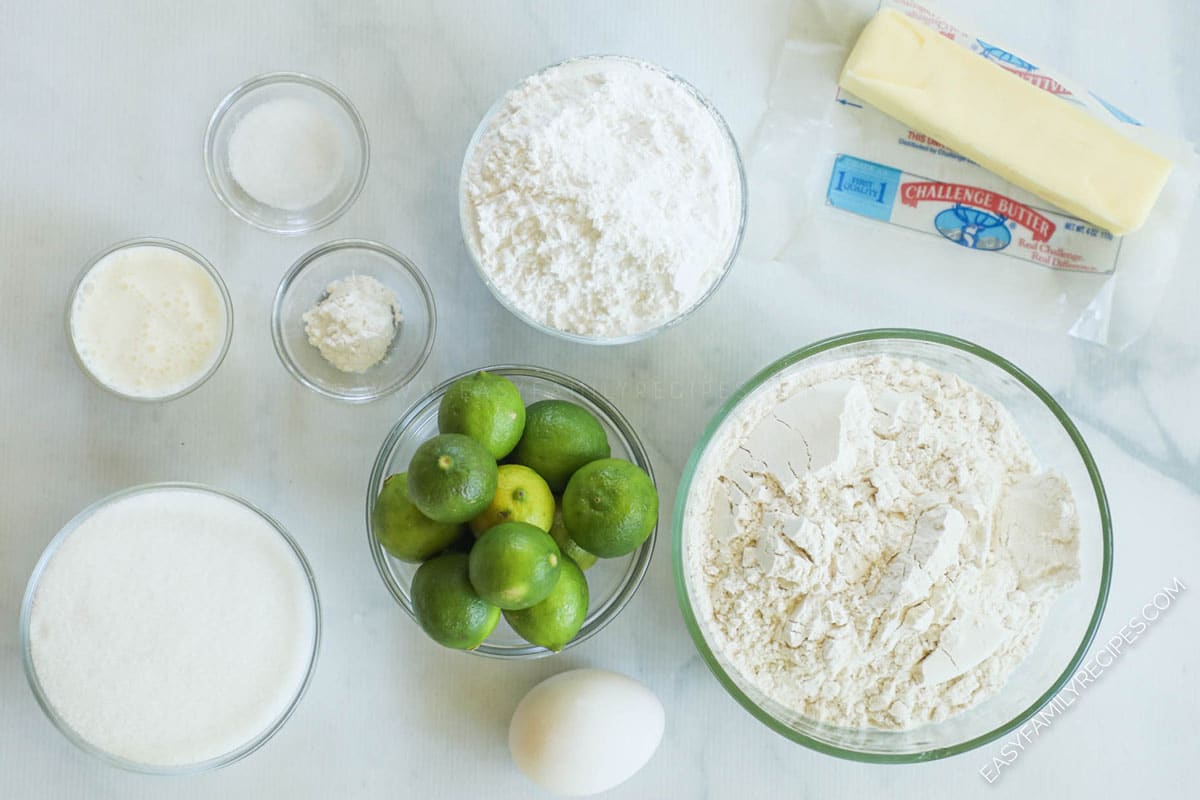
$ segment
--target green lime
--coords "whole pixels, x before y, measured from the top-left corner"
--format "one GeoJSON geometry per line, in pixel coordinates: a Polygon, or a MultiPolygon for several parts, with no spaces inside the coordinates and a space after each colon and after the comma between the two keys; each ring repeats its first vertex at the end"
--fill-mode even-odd
{"type": "Polygon", "coordinates": [[[554,521],[549,532],[559,546],[561,552],[578,565],[581,570],[586,571],[597,563],[598,557],[579,546],[571,537],[563,521],[560,508],[555,510],[554,521]]]}
{"type": "Polygon", "coordinates": [[[586,619],[589,603],[589,594],[587,581],[580,567],[570,559],[563,559],[560,575],[551,593],[539,603],[523,610],[507,610],[503,612],[505,618],[513,629],[528,642],[545,647],[553,651],[559,651],[576,636],[586,619]]]}
{"type": "Polygon", "coordinates": [[[605,558],[618,557],[633,551],[647,539],[656,525],[658,512],[658,496],[655,486],[647,474],[635,464],[619,459],[603,459],[586,464],[573,475],[563,496],[562,509],[564,523],[572,538],[587,551],[605,558]]]}
{"type": "Polygon", "coordinates": [[[555,500],[546,482],[535,472],[527,467],[515,464],[508,464],[499,466],[497,490],[490,504],[481,514],[470,521],[470,527],[477,536],[499,523],[507,521],[525,522],[546,531],[552,526],[555,510],[555,500]]]}
{"type": "Polygon", "coordinates": [[[440,432],[464,434],[478,441],[498,460],[504,457],[515,447],[521,436],[525,425],[526,409],[518,388],[507,378],[481,371],[457,380],[447,389],[439,404],[438,423],[440,432]]]}
{"type": "Polygon", "coordinates": [[[469,555],[469,574],[471,583],[478,595],[493,604],[508,610],[527,608],[543,600],[553,589],[561,571],[562,558],[555,541],[544,531],[524,522],[505,522],[490,528],[478,540],[469,555]]]}
{"type": "Polygon", "coordinates": [[[458,523],[436,522],[423,515],[408,498],[406,474],[400,473],[388,477],[385,481],[373,510],[372,525],[373,532],[387,552],[396,558],[409,562],[421,562],[445,550],[460,535],[461,527],[458,523]]]}
{"type": "Polygon", "coordinates": [[[495,493],[497,481],[497,466],[495,460],[483,446],[469,437],[461,434],[440,434],[419,445],[412,458],[407,475],[407,488],[409,500],[426,516],[436,521],[450,523],[466,522],[483,511],[491,501],[495,493]]]}
{"type": "Polygon", "coordinates": [[[543,477],[554,492],[562,491],[573,473],[586,463],[609,456],[611,452],[607,436],[600,422],[586,409],[576,404],[560,400],[543,400],[530,405],[527,410],[524,434],[510,455],[509,461],[530,467],[543,477]]]}
{"type": "Polygon", "coordinates": [[[468,575],[468,555],[459,553],[449,553],[434,558],[422,564],[414,576],[411,587],[414,614],[420,625],[431,638],[447,647],[465,650],[475,649],[488,637],[498,623],[501,610],[480,598],[471,586],[468,575]]]}

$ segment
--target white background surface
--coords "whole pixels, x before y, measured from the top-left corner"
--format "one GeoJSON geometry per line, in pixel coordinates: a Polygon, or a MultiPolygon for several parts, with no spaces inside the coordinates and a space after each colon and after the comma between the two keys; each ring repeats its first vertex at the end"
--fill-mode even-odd
{"type": "MultiPolygon", "coordinates": [[[[1082,797],[1134,793],[1147,798],[1191,796],[1198,736],[1200,648],[1200,427],[1194,411],[1200,380],[1199,270],[1185,257],[1153,332],[1123,353],[1005,328],[905,299],[846,293],[792,267],[741,261],[711,303],[685,324],[651,341],[611,350],[567,345],[525,328],[493,301],[471,269],[459,234],[455,191],[461,153],[480,115],[506,87],[541,65],[584,52],[619,52],[659,62],[690,79],[722,109],[745,147],[751,137],[785,25],[785,2],[332,2],[3,2],[0,6],[0,625],[0,798],[529,797],[535,793],[510,764],[505,739],[508,716],[525,689],[561,668],[589,665],[619,669],[649,684],[668,708],[667,735],[652,763],[612,797],[1082,797]],[[943,328],[991,347],[1033,373],[1080,422],[1106,478],[1115,517],[1116,561],[1112,594],[1098,640],[1104,641],[1177,575],[1188,587],[1167,613],[990,787],[979,774],[998,744],[934,764],[904,767],[862,765],[818,755],[770,733],[726,696],[695,654],[675,604],[666,527],[679,472],[705,422],[735,386],[775,357],[826,335],[891,323],[943,328]],[[129,484],[168,479],[205,481],[245,495],[287,524],[312,561],[325,605],[325,638],[314,684],[293,719],[263,750],[229,769],[187,780],[121,774],[76,751],[42,716],[25,684],[18,645],[17,612],[27,576],[45,543],[80,507],[129,484]],[[370,463],[390,424],[429,385],[457,372],[503,360],[563,369],[605,392],[631,419],[651,451],[664,497],[663,529],[648,579],[626,612],[600,636],[564,656],[531,663],[501,663],[436,648],[395,606],[374,571],[365,543],[362,508],[370,463]],[[67,288],[85,259],[111,242],[137,235],[173,237],[200,250],[220,268],[233,293],[237,328],[226,364],[200,392],[158,408],[124,403],[90,385],[71,361],[61,322],[67,288]],[[366,408],[342,406],[303,390],[275,360],[268,328],[271,295],[285,268],[309,247],[342,235],[376,238],[407,253],[423,266],[440,303],[440,337],[423,375],[401,394],[366,408]],[[243,225],[218,204],[205,182],[200,147],[208,115],[225,92],[250,75],[281,68],[307,71],[335,82],[360,107],[372,139],[372,171],[358,204],[333,227],[296,239],[273,236],[243,225]]],[[[1040,53],[1151,125],[1200,139],[1199,5],[1185,0],[975,4],[960,0],[942,7],[1000,40],[1040,53]]]]}

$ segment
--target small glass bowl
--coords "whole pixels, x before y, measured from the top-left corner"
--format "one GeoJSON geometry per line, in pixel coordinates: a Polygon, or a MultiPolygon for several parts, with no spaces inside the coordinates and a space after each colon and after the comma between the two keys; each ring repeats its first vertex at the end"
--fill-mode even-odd
{"type": "Polygon", "coordinates": [[[235,88],[219,103],[208,124],[204,145],[205,167],[211,187],[222,203],[237,217],[263,230],[284,235],[297,235],[313,231],[331,223],[343,215],[355,202],[366,180],[369,163],[369,143],[364,123],[354,105],[335,87],[319,78],[296,72],[273,72],[255,77],[235,88]],[[344,158],[342,173],[334,188],[314,206],[296,210],[281,209],[261,202],[246,192],[237,182],[231,172],[229,161],[229,142],[238,122],[250,111],[266,102],[285,98],[301,99],[323,111],[339,130],[344,158]]]}
{"type": "Polygon", "coordinates": [[[1098,469],[1078,429],[1054,399],[1028,375],[1003,358],[975,344],[940,333],[905,329],[879,329],[852,333],[820,341],[781,358],[754,376],[725,403],[708,425],[684,469],[676,499],[672,536],[675,585],[683,616],[697,650],[726,691],[760,721],[783,736],[822,753],[871,763],[913,763],[956,755],[995,740],[1024,724],[1060,691],[1075,674],[1097,631],[1109,593],[1113,547],[1110,512],[1098,469]],[[780,373],[850,358],[882,355],[914,359],[962,378],[1005,406],[1024,434],[1044,468],[1060,471],[1073,491],[1080,520],[1080,581],[1054,601],[1035,647],[1000,691],[977,706],[939,722],[901,731],[840,727],[808,718],[779,705],[739,673],[710,638],[697,610],[700,591],[687,567],[690,542],[705,532],[685,530],[686,512],[693,495],[705,489],[694,482],[717,435],[747,398],[780,373]]]}
{"type": "Polygon", "coordinates": [[[314,575],[307,560],[298,544],[281,524],[262,510],[240,497],[216,488],[191,482],[160,482],[134,486],[114,493],[95,502],[81,511],[60,530],[46,547],[35,566],[27,585],[20,611],[19,626],[24,669],[28,683],[41,709],[61,734],[82,751],[110,765],[127,771],[147,774],[181,776],[213,771],[242,760],[266,744],[283,726],[295,711],[312,681],[322,636],[321,608],[314,575]],[[165,766],[132,761],[99,748],[75,732],[53,707],[37,675],[33,659],[30,632],[33,601],[41,578],[54,555],[74,531],[85,521],[98,511],[114,502],[139,494],[172,489],[182,489],[208,493],[233,501],[258,515],[274,529],[292,552],[305,576],[310,590],[314,617],[312,649],[308,659],[304,677],[288,705],[269,726],[256,736],[231,752],[208,760],[191,764],[165,766]]]}
{"type": "Polygon", "coordinates": [[[234,324],[234,312],[228,288],[214,266],[198,252],[178,242],[163,238],[151,237],[138,237],[113,244],[92,258],[79,273],[69,291],[65,319],[66,333],[73,357],[83,373],[99,387],[123,399],[144,403],[159,403],[177,399],[194,391],[207,381],[218,369],[226,356],[232,340],[234,324]],[[121,250],[136,247],[159,247],[172,250],[184,256],[202,267],[214,281],[220,294],[225,314],[225,332],[220,350],[210,367],[189,385],[171,394],[159,396],[131,395],[118,390],[104,382],[90,370],[75,343],[72,319],[77,295],[81,285],[90,271],[105,258],[121,250]]]}
{"type": "Polygon", "coordinates": [[[342,239],[321,245],[302,256],[283,277],[276,294],[272,315],[272,335],[276,351],[284,366],[300,383],[322,395],[351,403],[365,403],[379,399],[402,388],[419,372],[430,354],[436,334],[436,308],[431,289],[417,266],[403,254],[380,243],[358,239],[342,239]],[[395,294],[403,318],[389,351],[382,361],[362,373],[345,373],[332,366],[308,340],[302,315],[322,299],[329,284],[352,274],[370,276],[381,282],[395,294]]]}
{"type": "Polygon", "coordinates": [[[475,231],[466,191],[469,171],[477,146],[498,112],[503,108],[510,89],[500,96],[484,115],[468,143],[460,171],[459,192],[460,227],[468,253],[478,274],[497,301],[522,321],[534,328],[557,338],[576,343],[599,345],[615,345],[631,343],[649,338],[680,323],[698,310],[717,290],[728,274],[740,251],[747,219],[747,182],[744,165],[735,138],[724,119],[712,103],[687,81],[666,69],[639,59],[616,55],[592,55],[568,59],[548,66],[525,78],[512,88],[520,86],[530,79],[567,65],[579,65],[584,68],[601,71],[614,62],[653,70],[665,76],[691,94],[710,114],[726,140],[738,175],[738,190],[740,209],[736,232],[730,250],[719,275],[702,295],[687,309],[654,327],[628,335],[613,337],[588,336],[561,330],[534,319],[517,309],[506,295],[494,283],[483,266],[475,247],[475,231]]]}
{"type": "MultiPolygon", "coordinates": [[[[411,581],[419,565],[391,558],[373,532],[373,511],[385,479],[392,474],[405,472],[417,446],[438,433],[437,420],[439,401],[452,383],[480,370],[472,370],[441,383],[408,410],[385,438],[372,469],[366,503],[366,527],[370,550],[384,584],[404,611],[415,620],[410,592],[411,581]]],[[[654,480],[651,464],[643,446],[627,420],[609,401],[587,385],[555,371],[531,366],[499,365],[480,368],[487,372],[509,378],[518,387],[526,404],[549,399],[571,401],[589,410],[602,425],[610,442],[612,457],[625,459],[637,464],[654,480]]],[[[615,619],[636,592],[649,566],[656,540],[657,526],[644,544],[624,557],[600,560],[585,573],[589,585],[590,605],[583,627],[563,652],[588,640],[615,619]]],[[[493,633],[473,654],[506,659],[532,659],[554,655],[554,651],[524,641],[502,619],[493,633]]]]}

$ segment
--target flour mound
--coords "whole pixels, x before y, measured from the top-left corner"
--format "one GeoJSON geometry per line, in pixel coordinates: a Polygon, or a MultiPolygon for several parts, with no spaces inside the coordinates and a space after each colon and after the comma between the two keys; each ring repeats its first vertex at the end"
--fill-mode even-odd
{"type": "Polygon", "coordinates": [[[999,403],[959,378],[915,361],[871,356],[783,374],[750,396],[724,425],[699,470],[688,502],[689,569],[700,596],[699,613],[717,646],[743,676],[776,702],[808,717],[841,726],[903,729],[941,720],[977,704],[1001,689],[1034,645],[1053,599],[1079,579],[1079,523],[1070,487],[1062,476],[1042,469],[1012,417],[999,403]]]}

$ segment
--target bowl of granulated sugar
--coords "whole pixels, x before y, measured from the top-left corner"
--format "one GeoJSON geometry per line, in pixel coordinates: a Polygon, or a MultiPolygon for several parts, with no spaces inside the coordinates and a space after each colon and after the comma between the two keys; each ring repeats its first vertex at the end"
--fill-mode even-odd
{"type": "Polygon", "coordinates": [[[320,641],[320,608],[313,575],[300,548],[280,524],[250,504],[223,491],[189,483],[162,483],[135,487],[113,494],[82,511],[49,542],[30,578],[20,613],[20,630],[26,674],[37,701],[60,732],[81,749],[111,764],[131,771],[175,775],[203,772],[234,763],[264,745],[290,718],[311,680],[320,641]]]}
{"type": "Polygon", "coordinates": [[[255,77],[234,89],[220,102],[209,122],[203,152],[209,181],[218,198],[234,215],[261,229],[282,234],[302,234],[324,226],[342,216],[358,197],[366,178],[369,160],[369,143],[362,119],[347,97],[324,80],[298,73],[280,72],[255,77]]]}
{"type": "Polygon", "coordinates": [[[684,320],[712,295],[736,259],[746,216],[746,181],[736,142],[719,113],[693,86],[657,66],[616,55],[575,58],[546,68],[518,83],[487,112],[467,147],[460,181],[460,218],[465,242],[482,279],[497,299],[523,321],[553,335],[585,344],[619,344],[647,338],[684,320]]]}

